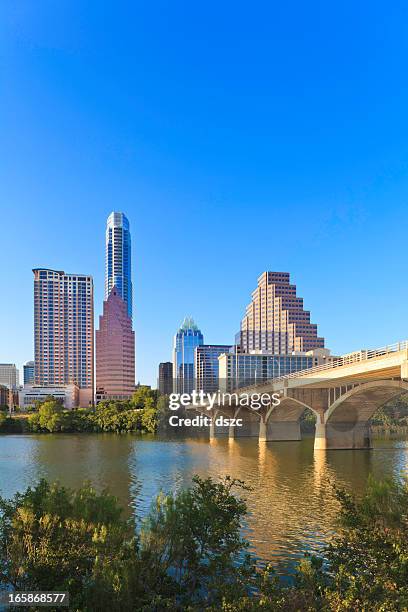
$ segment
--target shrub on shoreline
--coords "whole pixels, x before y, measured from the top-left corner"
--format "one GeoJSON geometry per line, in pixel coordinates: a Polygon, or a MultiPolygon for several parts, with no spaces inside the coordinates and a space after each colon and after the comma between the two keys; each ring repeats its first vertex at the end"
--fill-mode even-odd
{"type": "Polygon", "coordinates": [[[262,568],[247,554],[248,542],[241,536],[241,527],[247,513],[245,500],[236,496],[235,490],[246,491],[245,484],[227,477],[220,482],[195,476],[191,487],[173,495],[160,494],[140,529],[133,520],[125,521],[116,499],[106,491],[98,493],[88,484],[76,491],[42,481],[10,500],[0,499],[0,586],[17,590],[42,590],[69,591],[71,599],[70,609],[79,612],[94,611],[174,610],[196,612],[206,610],[230,612],[261,611],[299,612],[306,611],[338,612],[356,610],[380,612],[406,610],[408,603],[408,484],[397,480],[377,482],[370,479],[363,497],[359,502],[343,490],[337,490],[340,511],[337,532],[321,558],[307,557],[299,564],[293,585],[283,585],[275,575],[272,567],[262,568]]]}

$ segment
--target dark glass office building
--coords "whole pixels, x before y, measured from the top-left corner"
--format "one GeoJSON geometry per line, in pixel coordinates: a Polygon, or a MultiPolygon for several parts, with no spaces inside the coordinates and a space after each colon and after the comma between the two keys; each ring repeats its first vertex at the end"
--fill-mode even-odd
{"type": "Polygon", "coordinates": [[[233,347],[230,345],[202,345],[195,348],[195,370],[196,388],[205,392],[216,392],[219,388],[219,359],[220,355],[230,352],[233,347]]]}
{"type": "Polygon", "coordinates": [[[172,362],[163,362],[159,364],[158,389],[161,395],[169,395],[173,390],[173,366],[172,362]]]}

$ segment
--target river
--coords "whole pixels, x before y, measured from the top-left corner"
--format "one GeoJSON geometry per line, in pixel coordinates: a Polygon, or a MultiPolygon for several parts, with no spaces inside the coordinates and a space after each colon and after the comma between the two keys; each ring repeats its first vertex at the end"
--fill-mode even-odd
{"type": "Polygon", "coordinates": [[[32,484],[41,477],[74,487],[90,480],[98,489],[106,487],[117,496],[122,504],[139,519],[146,514],[158,491],[176,491],[191,484],[193,474],[216,476],[228,475],[244,480],[253,490],[245,494],[250,511],[244,532],[251,542],[251,551],[264,561],[272,561],[280,573],[288,573],[293,569],[294,563],[307,552],[316,552],[329,540],[338,514],[338,505],[332,491],[334,483],[360,494],[370,473],[379,478],[406,473],[408,466],[408,440],[380,439],[374,441],[374,448],[369,451],[313,451],[313,438],[306,438],[299,442],[280,442],[260,443],[250,438],[231,441],[221,438],[209,442],[206,438],[163,439],[146,436],[103,434],[51,434],[47,435],[0,435],[0,494],[8,497],[32,484]]]}

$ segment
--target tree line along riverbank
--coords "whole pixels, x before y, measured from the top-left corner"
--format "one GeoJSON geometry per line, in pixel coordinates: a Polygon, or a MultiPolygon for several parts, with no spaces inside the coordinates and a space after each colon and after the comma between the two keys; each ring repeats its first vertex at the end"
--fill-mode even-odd
{"type": "MultiPolygon", "coordinates": [[[[130,400],[120,400],[102,401],[95,408],[89,409],[81,408],[73,410],[64,410],[60,401],[51,396],[36,404],[30,412],[26,413],[17,412],[10,416],[6,407],[0,407],[0,433],[99,433],[103,432],[120,433],[138,432],[143,433],[155,433],[160,425],[164,430],[168,424],[167,420],[168,396],[159,396],[159,392],[146,386],[139,386],[130,400]]],[[[372,430],[375,435],[386,435],[391,434],[408,435],[408,396],[403,396],[378,409],[371,422],[372,430]]],[[[301,417],[301,429],[307,433],[314,433],[315,416],[307,409],[301,417]]]]}
{"type": "Polygon", "coordinates": [[[47,398],[42,402],[38,402],[30,412],[23,414],[15,413],[12,417],[4,410],[0,411],[0,433],[99,433],[103,432],[122,433],[136,432],[143,433],[154,433],[157,429],[160,417],[164,412],[167,402],[164,396],[160,397],[157,391],[153,390],[146,386],[139,386],[129,400],[104,401],[99,403],[96,408],[88,409],[81,408],[73,410],[65,410],[60,401],[51,396],[47,398]]]}

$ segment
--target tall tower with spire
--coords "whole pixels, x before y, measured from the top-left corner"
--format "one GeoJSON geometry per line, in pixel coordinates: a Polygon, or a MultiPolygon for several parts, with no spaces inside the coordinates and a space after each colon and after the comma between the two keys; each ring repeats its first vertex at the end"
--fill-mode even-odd
{"type": "Polygon", "coordinates": [[[105,283],[105,300],[107,300],[113,288],[116,287],[118,293],[126,304],[128,317],[132,318],[132,292],[131,269],[131,239],[129,222],[125,214],[121,212],[112,212],[107,219],[106,236],[106,255],[105,260],[106,264],[105,283]]]}
{"type": "Polygon", "coordinates": [[[132,292],[131,269],[131,241],[129,221],[123,212],[112,212],[107,219],[106,233],[105,280],[105,300],[103,306],[103,312],[99,320],[99,328],[96,332],[96,402],[105,399],[124,399],[129,397],[133,394],[135,387],[135,334],[132,328],[132,292]]]}

